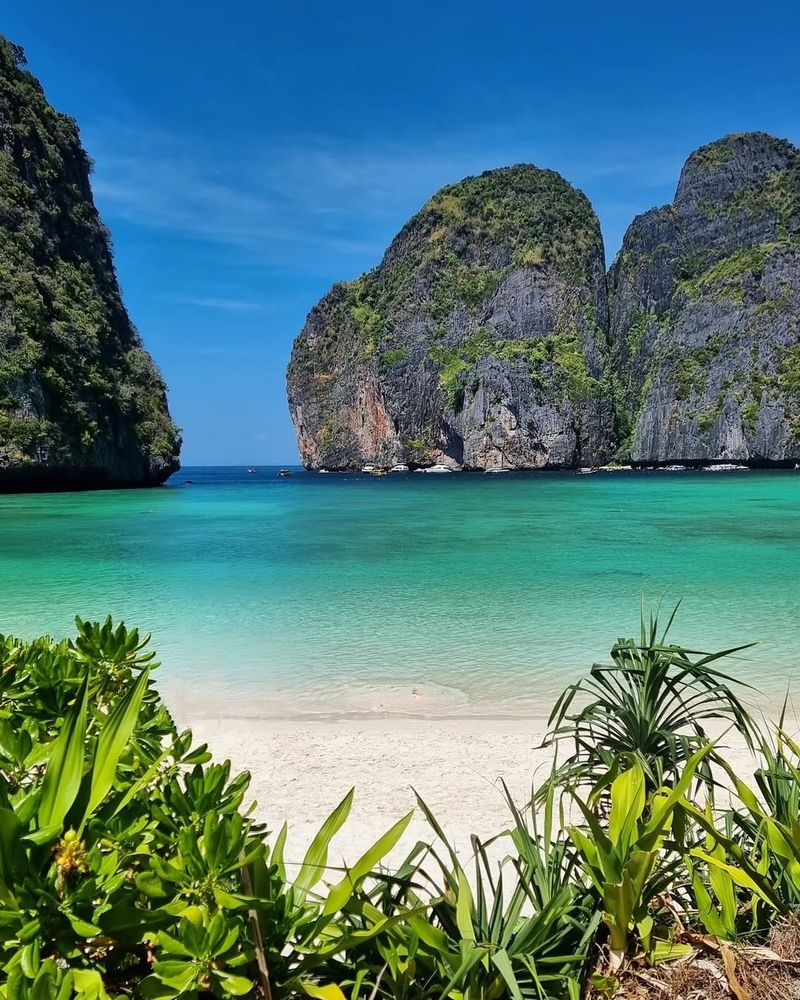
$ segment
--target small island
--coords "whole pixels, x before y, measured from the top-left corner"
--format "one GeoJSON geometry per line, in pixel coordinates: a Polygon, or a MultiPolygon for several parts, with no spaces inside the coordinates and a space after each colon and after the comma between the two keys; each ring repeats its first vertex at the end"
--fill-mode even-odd
{"type": "Polygon", "coordinates": [[[287,377],[289,404],[303,464],[311,470],[444,466],[453,470],[563,469],[600,466],[613,459],[635,466],[742,464],[751,467],[793,467],[800,459],[800,149],[764,133],[731,134],[694,152],[684,164],[673,203],[638,216],[628,229],[619,255],[606,276],[600,224],[587,198],[556,173],[526,164],[490,171],[443,188],[400,230],[377,268],[348,284],[337,284],[312,310],[294,346],[287,377]]]}

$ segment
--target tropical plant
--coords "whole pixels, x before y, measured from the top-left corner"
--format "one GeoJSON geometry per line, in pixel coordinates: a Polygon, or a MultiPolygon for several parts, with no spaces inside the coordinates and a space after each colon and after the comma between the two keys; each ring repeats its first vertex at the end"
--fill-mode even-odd
{"type": "Polygon", "coordinates": [[[360,985],[370,990],[370,996],[402,999],[444,997],[478,1000],[509,997],[515,1000],[577,1000],[599,917],[585,885],[569,877],[573,869],[562,861],[563,837],[552,843],[532,833],[514,806],[513,816],[518,826],[502,835],[525,845],[525,854],[491,862],[487,848],[492,846],[473,836],[473,870],[470,876],[437,820],[422,798],[417,801],[435,836],[431,844],[419,844],[401,868],[372,892],[373,916],[393,912],[400,918],[388,925],[386,936],[376,940],[379,961],[372,961],[372,974],[359,962],[360,985]]]}
{"type": "Polygon", "coordinates": [[[363,921],[354,933],[347,929],[344,911],[353,909],[365,879],[402,834],[410,816],[400,821],[330,887],[317,888],[326,875],[328,842],[347,817],[354,796],[350,793],[317,835],[293,884],[287,881],[283,858],[284,828],[270,851],[262,828],[244,808],[249,775],[231,776],[230,763],[210,764],[206,746],[193,746],[190,732],[179,733],[152,684],[151,672],[158,665],[137,632],[107,621],[101,626],[77,621],[77,638],[56,643],[46,637],[29,643],[0,635],[0,972],[0,997],[115,996],[139,991],[145,997],[240,996],[258,987],[265,996],[342,996],[335,985],[321,980],[338,969],[332,958],[382,930],[381,922],[363,921]]]}
{"type": "MultiPolygon", "coordinates": [[[[611,665],[593,664],[589,676],[568,687],[556,702],[549,720],[551,729],[544,744],[551,746],[563,739],[573,742],[574,750],[554,775],[555,783],[569,788],[581,784],[595,785],[612,768],[619,755],[633,755],[641,767],[648,792],[675,782],[689,759],[709,740],[704,725],[711,720],[728,721],[753,745],[752,719],[733,688],[742,685],[711,665],[748,647],[741,646],[710,654],[700,653],[666,641],[679,606],[674,609],[663,631],[659,632],[658,613],[651,613],[648,621],[642,613],[640,640],[618,639],[611,651],[611,665]],[[569,712],[576,701],[580,707],[569,712]]],[[[706,761],[698,773],[710,784],[710,770],[706,761]]]]}
{"type": "Polygon", "coordinates": [[[157,665],[146,639],[120,625],[77,622],[77,636],[61,642],[0,637],[0,992],[1,1000],[119,1000],[257,996],[263,1000],[565,1000],[612,995],[627,975],[704,948],[737,990],[737,960],[776,962],[777,954],[764,946],[775,919],[796,909],[800,900],[800,747],[785,730],[785,716],[774,735],[754,725],[725,677],[709,665],[723,653],[706,656],[666,643],[653,615],[638,642],[618,641],[610,668],[594,667],[589,679],[565,691],[554,713],[553,739],[574,731],[575,751],[519,809],[504,786],[510,825],[485,841],[473,836],[471,860],[459,855],[425,802],[417,803],[432,832],[395,868],[385,862],[408,828],[410,813],[399,820],[351,866],[331,867],[331,843],[349,817],[354,795],[349,791],[319,829],[293,877],[284,858],[287,828],[269,838],[247,804],[248,774],[232,775],[230,762],[211,763],[207,749],[176,729],[152,682],[157,665]],[[704,738],[707,718],[736,720],[757,757],[753,783],[704,738]],[[727,785],[731,803],[717,808],[712,781],[727,785]],[[589,705],[570,716],[572,699],[593,692],[589,705]]]}
{"type": "MultiPolygon", "coordinates": [[[[759,929],[764,905],[770,907],[769,889],[763,890],[759,884],[766,886],[768,854],[762,851],[761,856],[755,856],[756,842],[751,847],[752,865],[756,880],[748,874],[730,858],[731,851],[735,851],[738,857],[744,856],[745,848],[730,839],[730,829],[726,835],[715,825],[717,821],[708,802],[705,812],[705,824],[706,836],[702,845],[686,850],[684,858],[691,881],[692,894],[697,910],[697,917],[707,932],[722,941],[734,941],[759,929]],[[731,849],[726,849],[725,843],[731,844],[731,849]]],[[[686,802],[683,807],[689,816],[695,814],[696,806],[686,802]]]]}
{"type": "Polygon", "coordinates": [[[601,900],[604,921],[609,930],[609,954],[611,971],[617,971],[639,942],[650,959],[674,954],[674,948],[657,935],[650,903],[673,886],[680,856],[669,856],[665,850],[666,841],[672,827],[673,817],[703,760],[712,749],[709,744],[696,752],[687,762],[674,787],[647,793],[645,770],[636,756],[630,756],[628,767],[618,773],[613,769],[595,789],[591,800],[587,802],[574,792],[575,801],[585,821],[586,829],[571,825],[570,833],[601,900]],[[607,829],[603,827],[595,809],[599,794],[610,782],[610,810],[607,829]]]}

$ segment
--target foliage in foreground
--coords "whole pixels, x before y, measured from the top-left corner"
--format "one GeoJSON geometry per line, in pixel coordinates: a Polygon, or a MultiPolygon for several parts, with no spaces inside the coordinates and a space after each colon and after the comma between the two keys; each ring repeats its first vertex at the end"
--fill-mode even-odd
{"type": "Polygon", "coordinates": [[[781,724],[774,733],[761,732],[735,692],[735,683],[711,665],[718,659],[671,645],[653,617],[638,641],[620,640],[612,651],[612,666],[594,666],[588,680],[562,696],[553,714],[552,743],[568,737],[574,751],[521,809],[508,797],[509,825],[489,844],[473,838],[473,859],[460,858],[424,802],[418,804],[431,829],[430,844],[418,844],[399,866],[385,864],[411,819],[402,818],[346,872],[328,866],[329,843],[349,817],[352,792],[331,812],[291,878],[283,857],[286,829],[270,837],[247,804],[248,774],[232,776],[229,763],[212,764],[206,746],[194,746],[190,732],[179,732],[153,686],[154,657],[136,631],[81,622],[74,640],[24,642],[0,636],[0,997],[15,1000],[261,996],[267,1000],[300,995],[332,1000],[433,1000],[577,1000],[585,995],[612,996],[632,973],[702,952],[711,953],[743,999],[748,994],[737,971],[743,962],[780,962],[767,945],[776,921],[791,921],[800,901],[800,749],[781,724]],[[752,782],[725,760],[702,726],[710,718],[737,725],[757,759],[752,782]]]}

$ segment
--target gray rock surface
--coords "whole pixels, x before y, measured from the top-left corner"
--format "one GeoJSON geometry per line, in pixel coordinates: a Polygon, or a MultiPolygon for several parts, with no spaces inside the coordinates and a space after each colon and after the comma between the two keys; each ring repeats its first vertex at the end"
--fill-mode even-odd
{"type": "Polygon", "coordinates": [[[338,284],[313,308],[293,349],[287,377],[289,404],[303,463],[309,468],[360,468],[363,464],[425,466],[439,463],[465,469],[572,467],[602,462],[613,452],[614,438],[611,385],[608,370],[607,305],[602,242],[597,219],[587,199],[556,174],[526,164],[488,172],[442,189],[396,236],[378,268],[349,284],[338,284]]]}
{"type": "Polygon", "coordinates": [[[641,214],[629,227],[620,252],[609,273],[612,351],[618,388],[617,411],[623,452],[636,463],[701,463],[730,460],[755,465],[792,464],[800,460],[800,151],[789,143],[759,132],[727,136],[692,153],[683,169],[673,204],[641,214]]]}

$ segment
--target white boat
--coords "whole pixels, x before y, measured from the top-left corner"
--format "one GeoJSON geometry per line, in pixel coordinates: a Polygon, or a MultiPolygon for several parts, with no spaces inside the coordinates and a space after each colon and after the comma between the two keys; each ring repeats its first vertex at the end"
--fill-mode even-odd
{"type": "Polygon", "coordinates": [[[402,464],[397,464],[390,468],[389,471],[391,473],[406,473],[410,471],[408,465],[402,464]]]}
{"type": "Polygon", "coordinates": [[[728,463],[712,465],[704,467],[703,471],[708,472],[719,472],[744,471],[749,469],[747,465],[728,463]]]}
{"type": "Polygon", "coordinates": [[[432,473],[436,474],[451,473],[452,471],[451,469],[443,465],[433,465],[433,466],[418,470],[425,473],[432,473]]]}
{"type": "Polygon", "coordinates": [[[577,474],[582,475],[589,475],[597,473],[597,469],[589,467],[582,467],[577,470],[577,474]]]}
{"type": "Polygon", "coordinates": [[[363,466],[361,472],[365,474],[369,474],[373,473],[375,469],[374,465],[370,464],[363,466]]]}
{"type": "Polygon", "coordinates": [[[504,468],[492,468],[490,469],[485,469],[483,473],[484,475],[488,475],[503,474],[507,473],[512,470],[504,468]]]}

